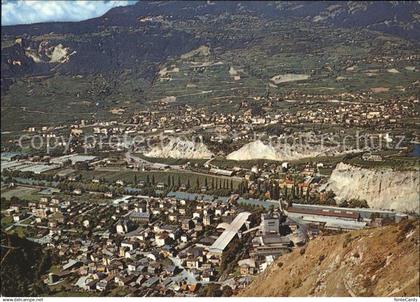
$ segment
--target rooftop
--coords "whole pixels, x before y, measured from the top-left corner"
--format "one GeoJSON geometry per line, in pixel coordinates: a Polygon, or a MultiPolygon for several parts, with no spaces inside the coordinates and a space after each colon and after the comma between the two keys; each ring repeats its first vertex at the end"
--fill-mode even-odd
{"type": "Polygon", "coordinates": [[[87,155],[71,154],[69,155],[67,155],[51,159],[50,162],[52,163],[61,164],[68,160],[71,160],[72,164],[76,164],[74,163],[79,162],[90,161],[96,159],[96,156],[87,155]]]}
{"type": "Polygon", "coordinates": [[[360,229],[365,228],[366,224],[365,222],[353,221],[345,220],[337,218],[329,217],[309,216],[305,216],[302,221],[311,222],[318,222],[325,223],[326,228],[327,227],[335,228],[352,229],[360,229]]]}
{"type": "Polygon", "coordinates": [[[223,251],[235,236],[241,228],[248,218],[251,213],[247,212],[243,212],[238,214],[229,226],[218,238],[212,245],[209,249],[209,251],[217,253],[222,253],[223,251]]]}

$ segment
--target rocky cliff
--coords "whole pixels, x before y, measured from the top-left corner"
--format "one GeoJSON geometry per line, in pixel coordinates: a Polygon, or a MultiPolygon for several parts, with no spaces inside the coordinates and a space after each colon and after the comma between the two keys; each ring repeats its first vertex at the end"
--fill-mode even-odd
{"type": "Polygon", "coordinates": [[[260,140],[256,140],[244,145],[239,149],[227,155],[227,160],[251,160],[262,159],[279,161],[288,160],[296,160],[320,156],[332,156],[353,151],[351,150],[345,151],[338,148],[331,148],[319,145],[299,144],[292,145],[285,143],[281,143],[273,145],[269,144],[266,144],[260,140]]]}
{"type": "Polygon", "coordinates": [[[419,173],[416,171],[394,171],[390,169],[368,169],[357,167],[343,163],[339,163],[333,171],[329,180],[325,187],[326,190],[332,190],[336,195],[338,200],[346,200],[354,198],[359,199],[365,199],[371,208],[392,209],[401,211],[420,212],[419,191],[420,182],[419,173]]]}
{"type": "Polygon", "coordinates": [[[172,138],[167,142],[162,142],[156,146],[152,147],[150,151],[144,154],[149,157],[168,158],[174,158],[178,159],[182,158],[191,159],[207,159],[212,157],[213,153],[208,149],[206,145],[201,142],[196,142],[179,138],[172,138]]]}
{"type": "Polygon", "coordinates": [[[397,225],[373,229],[368,229],[337,235],[319,237],[309,243],[306,248],[298,249],[289,254],[280,257],[263,273],[254,280],[245,290],[240,293],[241,296],[419,296],[419,221],[405,221],[397,225]]]}

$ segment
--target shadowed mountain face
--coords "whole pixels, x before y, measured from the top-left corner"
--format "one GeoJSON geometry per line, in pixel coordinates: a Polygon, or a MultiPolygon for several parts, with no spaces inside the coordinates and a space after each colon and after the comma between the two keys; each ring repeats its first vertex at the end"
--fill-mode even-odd
{"type": "Polygon", "coordinates": [[[188,19],[199,19],[203,16],[208,15],[217,16],[221,14],[248,14],[266,18],[294,17],[310,19],[314,22],[324,22],[338,26],[359,27],[369,27],[373,29],[415,39],[419,37],[419,21],[417,16],[420,11],[418,2],[378,1],[348,2],[336,1],[300,1],[278,2],[256,1],[239,2],[225,1],[218,2],[204,1],[173,1],[169,2],[149,1],[140,1],[133,5],[114,8],[101,17],[79,22],[42,23],[30,25],[7,26],[3,28],[2,35],[20,35],[24,34],[39,35],[51,32],[81,34],[101,31],[104,27],[115,26],[136,26],[139,17],[150,16],[165,16],[173,20],[188,19]]]}
{"type": "Polygon", "coordinates": [[[153,64],[161,62],[169,56],[181,54],[199,45],[201,39],[194,39],[190,34],[183,32],[146,26],[135,31],[130,31],[123,29],[111,32],[102,31],[94,34],[81,34],[67,33],[53,40],[35,40],[23,38],[22,42],[5,49],[2,54],[2,73],[7,77],[13,77],[27,75],[43,75],[58,72],[72,74],[86,74],[102,72],[108,72],[136,67],[144,62],[149,63],[138,72],[147,78],[153,75],[153,64]],[[60,59],[54,61],[51,57],[56,50],[56,45],[66,45],[60,59]],[[21,61],[21,64],[10,62],[10,58],[21,61]]]}
{"type": "Polygon", "coordinates": [[[62,22],[2,27],[2,41],[23,37],[23,41],[2,49],[2,77],[14,77],[33,74],[46,74],[57,71],[71,74],[105,72],[132,68],[140,62],[149,62],[139,72],[147,78],[153,75],[153,69],[150,65],[161,62],[171,56],[175,56],[193,49],[200,45],[208,43],[215,47],[222,46],[227,48],[243,46],[253,38],[251,34],[249,39],[241,37],[208,37],[205,31],[220,30],[210,23],[203,30],[201,37],[178,29],[170,24],[186,20],[194,20],[202,26],[200,21],[204,18],[217,18],[225,14],[249,16],[264,20],[287,18],[303,19],[316,23],[324,23],[330,26],[357,28],[362,27],[411,39],[418,40],[420,33],[419,19],[415,17],[420,13],[418,2],[363,2],[359,3],[345,2],[267,2],[263,1],[239,2],[215,2],[193,1],[153,2],[141,1],[131,6],[114,8],[101,17],[79,22],[62,22]],[[50,40],[51,46],[61,44],[68,48],[69,63],[58,67],[45,60],[38,62],[25,51],[28,47],[36,50],[45,47],[41,42],[50,40]],[[12,63],[18,60],[22,63],[12,63]]]}
{"type": "Polygon", "coordinates": [[[24,238],[21,238],[14,234],[13,235],[2,233],[1,238],[1,267],[0,274],[2,280],[1,285],[1,295],[10,297],[19,296],[43,296],[48,294],[48,287],[43,283],[42,276],[47,272],[51,265],[51,257],[49,252],[43,251],[40,245],[24,238]]]}
{"type": "MultiPolygon", "coordinates": [[[[57,102],[64,101],[66,96],[77,95],[84,100],[83,114],[97,110],[89,102],[94,104],[98,100],[127,101],[141,103],[150,96],[147,92],[158,75],[160,66],[206,44],[210,49],[210,58],[215,60],[225,53],[234,51],[237,57],[246,56],[253,47],[264,47],[266,53],[260,59],[286,51],[302,56],[319,54],[319,49],[332,46],[321,42],[333,39],[338,43],[352,43],[356,40],[370,41],[373,36],[390,35],[407,43],[418,43],[419,31],[419,6],[418,2],[268,2],[263,1],[233,2],[178,1],[162,2],[138,1],[135,5],[114,8],[101,17],[78,22],[56,22],[2,27],[1,84],[2,95],[12,95],[1,104],[8,108],[29,107],[21,116],[29,115],[32,103],[43,104],[37,111],[43,111],[50,98],[57,102]],[[61,97],[53,90],[47,92],[41,87],[39,96],[35,86],[41,86],[48,81],[48,88],[58,84],[79,89],[61,97]],[[335,31],[343,31],[358,35],[361,29],[370,33],[360,38],[346,37],[335,31]],[[82,78],[87,87],[78,87],[78,78],[82,78]],[[29,106],[23,97],[31,98],[29,106]],[[10,87],[16,87],[15,91],[10,92],[10,87]],[[284,45],[285,41],[294,48],[284,45]],[[313,34],[305,32],[313,29],[313,34]],[[15,104],[17,98],[22,102],[15,104]]],[[[13,118],[16,114],[8,109],[2,112],[2,118],[13,118]]],[[[34,116],[28,116],[21,126],[26,127],[34,116]]],[[[259,63],[263,69],[265,64],[256,59],[253,68],[259,63]]],[[[382,44],[366,51],[377,50],[382,44]]]]}

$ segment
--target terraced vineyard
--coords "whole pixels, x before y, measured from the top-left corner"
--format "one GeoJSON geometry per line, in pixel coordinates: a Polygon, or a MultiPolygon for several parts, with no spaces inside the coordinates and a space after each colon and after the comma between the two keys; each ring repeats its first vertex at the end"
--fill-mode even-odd
{"type": "MultiPolygon", "coordinates": [[[[340,98],[355,99],[349,94],[363,94],[371,100],[395,97],[414,97],[418,88],[418,58],[415,50],[418,39],[407,39],[404,31],[392,35],[355,26],[343,26],[317,21],[324,13],[338,8],[323,7],[324,3],[305,12],[298,4],[263,3],[256,6],[252,3],[218,3],[214,5],[199,3],[174,3],[159,5],[149,2],[111,11],[101,18],[84,21],[79,24],[58,23],[49,28],[43,25],[37,26],[5,27],[2,36],[2,130],[16,130],[38,125],[49,125],[81,119],[118,117],[109,112],[114,107],[127,107],[130,111],[144,109],[152,102],[174,96],[174,105],[206,106],[214,110],[233,111],[242,100],[252,100],[269,94],[280,99],[305,99],[340,98]],[[62,56],[53,60],[43,54],[58,48],[62,56]],[[301,75],[301,80],[278,80],[284,75],[289,79],[301,75]]],[[[346,9],[346,4],[339,9],[346,9]]]]}

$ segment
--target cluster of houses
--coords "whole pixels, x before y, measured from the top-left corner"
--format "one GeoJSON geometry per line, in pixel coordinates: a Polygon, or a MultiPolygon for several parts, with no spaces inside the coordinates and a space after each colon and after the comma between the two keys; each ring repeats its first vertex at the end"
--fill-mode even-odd
{"type": "MultiPolygon", "coordinates": [[[[21,215],[30,218],[23,225],[36,231],[35,235],[29,239],[44,245],[58,255],[60,260],[59,269],[50,274],[46,282],[50,285],[61,284],[72,290],[93,291],[106,291],[121,287],[129,294],[158,296],[163,295],[196,295],[198,290],[207,283],[220,281],[222,256],[227,250],[232,241],[240,239],[242,235],[253,231],[249,219],[251,213],[245,212],[227,200],[185,200],[172,197],[158,198],[143,196],[126,196],[118,199],[102,201],[98,203],[71,199],[43,198],[36,202],[29,202],[25,207],[14,205],[8,210],[10,215],[21,215]]],[[[234,288],[243,286],[249,279],[240,278],[229,283],[234,288]]],[[[260,269],[246,270],[242,260],[240,269],[245,276],[257,273],[260,269]]]]}
{"type": "MultiPolygon", "coordinates": [[[[395,99],[383,101],[357,102],[340,101],[339,95],[337,100],[328,100],[315,106],[311,103],[303,104],[295,111],[280,111],[273,108],[264,112],[256,112],[250,109],[246,101],[242,102],[239,112],[209,112],[204,108],[194,108],[187,105],[166,110],[156,105],[148,111],[138,112],[126,120],[98,121],[83,120],[79,123],[70,125],[69,128],[72,135],[92,134],[100,136],[122,135],[161,134],[174,135],[195,130],[207,132],[210,136],[212,141],[216,142],[225,137],[231,136],[230,138],[235,140],[252,137],[252,125],[262,126],[277,125],[291,126],[305,123],[339,125],[345,127],[385,127],[390,125],[396,127],[407,117],[419,116],[414,107],[418,105],[418,100],[409,103],[405,100],[395,99]],[[236,134],[232,138],[232,132],[236,134]]],[[[46,135],[56,136],[63,132],[63,126],[55,128],[43,127],[39,129],[30,128],[30,132],[40,132],[46,135]]],[[[366,98],[362,95],[358,96],[354,95],[349,98],[366,98]]],[[[102,141],[102,145],[108,145],[102,141]]],[[[340,98],[346,99],[345,95],[340,98]]]]}
{"type": "Polygon", "coordinates": [[[212,282],[221,286],[227,282],[233,289],[242,287],[250,281],[250,276],[263,271],[279,256],[289,252],[295,247],[304,245],[310,237],[321,229],[346,230],[364,228],[370,222],[386,218],[398,221],[406,216],[390,211],[382,211],[367,209],[349,209],[334,207],[298,204],[288,206],[283,202],[277,202],[278,206],[256,214],[243,210],[236,198],[217,198],[205,195],[175,192],[164,198],[126,195],[120,198],[95,201],[70,198],[42,198],[38,201],[29,202],[24,206],[13,203],[4,214],[12,215],[15,222],[21,222],[20,226],[32,229],[35,234],[29,239],[44,245],[59,256],[58,269],[51,273],[46,281],[50,285],[62,284],[69,290],[104,292],[122,289],[126,295],[140,295],[159,296],[163,295],[182,296],[197,295],[202,287],[212,282]],[[226,277],[222,268],[226,268],[225,258],[233,262],[240,276],[231,274],[226,277]],[[240,240],[244,243],[239,250],[232,249],[240,240]]]}
{"type": "Polygon", "coordinates": [[[400,100],[388,100],[382,102],[352,103],[343,105],[318,108],[303,108],[295,113],[294,115],[285,116],[281,121],[292,123],[337,124],[343,125],[347,127],[382,126],[394,124],[395,127],[403,117],[415,116],[418,115],[414,110],[415,102],[411,104],[400,100]]]}

